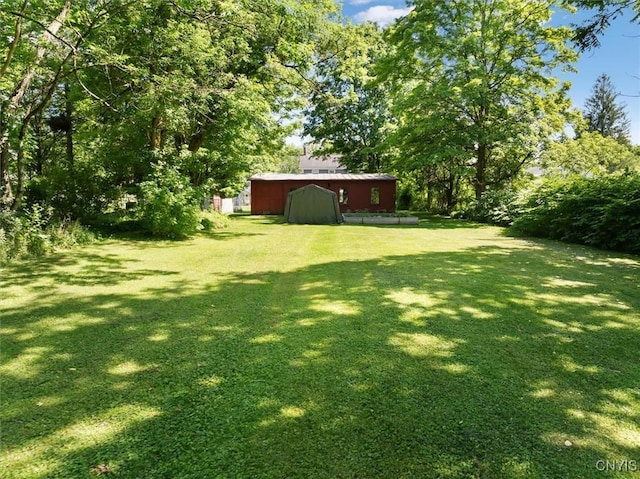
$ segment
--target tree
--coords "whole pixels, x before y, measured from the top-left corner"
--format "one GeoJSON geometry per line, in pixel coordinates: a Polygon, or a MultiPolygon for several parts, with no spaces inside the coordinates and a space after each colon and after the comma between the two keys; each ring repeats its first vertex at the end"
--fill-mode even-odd
{"type": "Polygon", "coordinates": [[[583,51],[599,47],[600,43],[599,38],[609,26],[612,21],[621,16],[629,9],[633,7],[635,14],[631,21],[638,22],[640,19],[640,3],[636,0],[568,0],[568,3],[576,7],[584,9],[595,9],[596,11],[593,16],[582,23],[582,25],[576,25],[573,39],[579,48],[583,51]]]}
{"type": "MultiPolygon", "coordinates": [[[[43,175],[46,151],[55,152],[55,148],[41,148],[47,126],[53,131],[65,133],[65,157],[69,167],[74,165],[73,135],[75,130],[72,98],[81,87],[86,90],[77,73],[88,67],[87,54],[96,32],[105,27],[114,12],[127,4],[126,0],[80,0],[72,2],[68,0],[8,0],[0,5],[0,31],[5,32],[13,31],[8,49],[0,51],[0,193],[0,208],[20,209],[23,194],[32,175],[43,175]],[[30,162],[36,165],[30,171],[30,162]]],[[[57,163],[56,155],[51,155],[52,162],[57,163]]]]}
{"type": "Polygon", "coordinates": [[[578,57],[568,44],[572,33],[569,28],[549,26],[554,1],[502,0],[465,0],[442,2],[416,0],[412,11],[388,30],[387,39],[394,49],[381,65],[383,74],[395,82],[395,107],[400,123],[397,139],[400,150],[411,149],[414,161],[425,164],[447,164],[454,175],[468,175],[469,169],[477,200],[488,187],[497,187],[514,178],[535,155],[543,142],[554,132],[562,131],[570,103],[566,96],[568,85],[562,84],[551,75],[554,68],[567,66],[578,57]]]}
{"type": "Polygon", "coordinates": [[[281,173],[300,173],[300,159],[303,152],[303,148],[291,145],[287,145],[283,150],[281,156],[279,164],[277,171],[281,173]]]}
{"type": "Polygon", "coordinates": [[[376,82],[372,68],[374,63],[384,48],[381,34],[376,25],[368,23],[361,25],[348,25],[338,30],[315,66],[316,86],[311,95],[310,106],[305,113],[304,134],[312,136],[320,147],[319,154],[338,153],[341,157],[341,162],[349,171],[379,172],[387,167],[386,139],[392,119],[390,112],[390,94],[383,84],[376,82]]]}
{"type": "Polygon", "coordinates": [[[3,9],[0,18],[0,26],[5,27],[14,24],[14,35],[2,61],[0,91],[0,208],[9,206],[15,210],[19,204],[24,186],[24,147],[30,124],[34,116],[45,107],[55,89],[64,61],[55,65],[48,75],[38,75],[48,57],[56,58],[54,43],[59,40],[58,33],[68,18],[71,8],[71,0],[66,0],[61,4],[54,4],[50,19],[45,23],[38,22],[35,31],[25,32],[25,19],[29,2],[25,0],[16,11],[3,9]],[[17,185],[15,193],[12,186],[10,164],[15,154],[17,185]],[[31,35],[38,35],[38,41],[32,42],[27,39],[31,35]],[[35,82],[39,82],[39,86],[34,88],[35,82]]]}
{"type": "Polygon", "coordinates": [[[288,107],[288,101],[300,87],[306,85],[306,75],[311,66],[315,46],[336,9],[332,1],[293,1],[249,0],[245,2],[176,1],[148,0],[141,9],[136,3],[114,19],[111,28],[90,52],[96,57],[94,64],[109,66],[86,72],[95,92],[113,107],[94,120],[103,124],[101,135],[109,137],[109,142],[96,143],[105,162],[117,162],[119,172],[127,172],[118,179],[121,184],[138,184],[150,171],[150,153],[157,150],[172,151],[181,171],[197,186],[206,184],[219,193],[230,194],[242,187],[247,175],[276,164],[290,128],[278,123],[277,114],[288,107]]]}
{"type": "Polygon", "coordinates": [[[584,116],[587,121],[587,127],[589,132],[597,132],[606,137],[610,137],[621,143],[629,143],[630,123],[626,113],[624,105],[615,103],[619,95],[616,90],[609,76],[603,73],[597,79],[592,89],[591,95],[585,102],[584,116]]]}
{"type": "Polygon", "coordinates": [[[247,175],[276,164],[290,128],[282,125],[277,119],[301,87],[307,84],[316,45],[326,38],[326,25],[334,21],[337,7],[332,0],[247,0],[239,3],[204,0],[78,0],[7,0],[0,5],[0,29],[9,40],[7,48],[0,49],[0,168],[3,202],[15,209],[20,205],[21,193],[27,181],[30,194],[59,208],[59,214],[79,216],[92,204],[99,211],[125,190],[132,191],[154,171],[152,166],[160,156],[196,186],[206,186],[229,195],[243,185],[247,175]]]}
{"type": "Polygon", "coordinates": [[[575,139],[568,139],[550,144],[541,155],[541,165],[548,173],[565,175],[570,174],[578,174],[586,176],[596,176],[627,171],[633,171],[640,172],[640,149],[622,144],[609,137],[604,137],[598,132],[586,132],[575,139]]]}

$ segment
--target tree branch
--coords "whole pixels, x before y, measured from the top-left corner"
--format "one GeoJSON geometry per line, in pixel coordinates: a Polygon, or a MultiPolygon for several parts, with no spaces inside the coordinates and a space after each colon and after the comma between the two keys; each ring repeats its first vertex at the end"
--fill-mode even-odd
{"type": "Polygon", "coordinates": [[[14,32],[14,36],[11,44],[7,53],[7,56],[4,63],[0,69],[0,80],[4,74],[5,74],[12,59],[14,53],[21,38],[23,15],[26,10],[28,4],[28,0],[24,0],[23,4],[20,11],[21,15],[17,19],[14,32]]]}

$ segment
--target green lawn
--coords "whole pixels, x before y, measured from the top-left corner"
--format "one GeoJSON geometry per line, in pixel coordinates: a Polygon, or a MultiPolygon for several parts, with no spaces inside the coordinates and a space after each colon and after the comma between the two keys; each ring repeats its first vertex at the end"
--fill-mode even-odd
{"type": "Polygon", "coordinates": [[[552,242],[506,238],[499,229],[446,220],[423,220],[420,227],[330,226],[284,225],[265,217],[238,217],[228,229],[182,242],[114,240],[3,269],[0,280],[1,356],[1,433],[0,478],[112,478],[621,478],[640,477],[640,259],[552,242]]]}

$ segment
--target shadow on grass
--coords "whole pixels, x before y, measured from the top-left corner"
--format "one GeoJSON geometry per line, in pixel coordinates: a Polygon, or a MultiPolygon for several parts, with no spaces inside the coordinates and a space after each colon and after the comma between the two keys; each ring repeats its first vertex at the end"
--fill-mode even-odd
{"type": "Polygon", "coordinates": [[[261,234],[259,233],[240,232],[234,231],[227,231],[223,229],[216,230],[202,231],[196,235],[219,241],[228,240],[232,240],[242,238],[247,238],[261,236],[261,234]]]}
{"type": "MultiPolygon", "coordinates": [[[[212,477],[443,478],[602,477],[595,464],[600,460],[636,460],[638,452],[640,299],[636,286],[640,270],[638,261],[577,257],[542,249],[480,247],[463,251],[319,264],[288,272],[229,274],[205,284],[171,283],[170,287],[145,292],[51,298],[46,304],[2,311],[3,477],[87,477],[107,471],[118,477],[212,477]]],[[[91,281],[122,281],[119,258],[90,256],[78,259],[99,273],[91,281]]],[[[29,274],[47,276],[47,272],[9,269],[7,281],[22,280],[29,274]]],[[[145,271],[136,273],[151,276],[161,272],[145,271]]]]}
{"type": "MultiPolygon", "coordinates": [[[[137,261],[130,259],[124,259],[114,254],[99,254],[89,253],[85,250],[78,248],[71,254],[67,252],[60,252],[38,259],[12,265],[5,268],[0,279],[0,290],[4,290],[10,286],[19,286],[30,287],[47,291],[54,285],[64,284],[68,285],[85,286],[108,284],[112,285],[156,275],[172,274],[166,271],[149,269],[132,269],[137,261]]],[[[161,243],[155,243],[158,248],[161,243]]]]}
{"type": "Polygon", "coordinates": [[[439,216],[435,216],[423,214],[422,215],[418,214],[420,225],[426,227],[434,229],[473,229],[486,228],[487,226],[480,223],[468,220],[439,216]]]}
{"type": "Polygon", "coordinates": [[[362,224],[352,223],[342,223],[348,226],[396,229],[418,229],[441,230],[448,230],[463,229],[472,230],[484,228],[488,226],[464,220],[459,220],[443,218],[428,218],[426,219],[419,219],[419,224],[370,224],[366,223],[362,224]]]}
{"type": "MultiPolygon", "coordinates": [[[[401,224],[368,224],[342,223],[342,225],[350,226],[382,228],[415,229],[423,228],[430,229],[474,229],[485,228],[488,226],[466,220],[451,219],[446,217],[430,216],[423,214],[419,216],[419,225],[401,224]]],[[[250,221],[266,224],[287,224],[283,216],[271,216],[263,215],[261,216],[255,215],[250,217],[250,221]]]]}

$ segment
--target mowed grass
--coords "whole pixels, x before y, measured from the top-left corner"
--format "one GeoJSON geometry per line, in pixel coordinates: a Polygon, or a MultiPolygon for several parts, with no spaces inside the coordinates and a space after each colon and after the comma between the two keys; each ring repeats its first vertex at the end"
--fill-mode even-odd
{"type": "Polygon", "coordinates": [[[556,243],[505,237],[500,229],[444,220],[423,220],[419,227],[281,225],[265,217],[239,217],[227,230],[180,242],[114,240],[3,269],[0,284],[2,478],[80,478],[101,476],[131,478],[640,478],[640,258],[556,243]]]}

